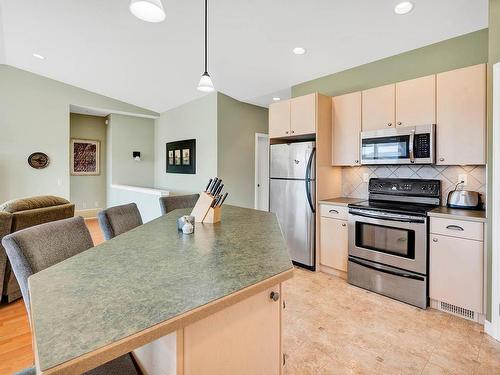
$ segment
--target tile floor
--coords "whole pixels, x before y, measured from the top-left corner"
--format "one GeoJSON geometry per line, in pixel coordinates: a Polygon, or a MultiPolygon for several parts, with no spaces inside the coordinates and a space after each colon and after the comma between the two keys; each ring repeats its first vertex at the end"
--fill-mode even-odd
{"type": "Polygon", "coordinates": [[[285,283],[284,294],[286,302],[284,317],[284,350],[287,359],[286,374],[425,374],[500,374],[500,344],[482,332],[482,327],[478,324],[431,309],[425,311],[349,285],[342,279],[324,274],[297,269],[293,278],[285,283]]]}

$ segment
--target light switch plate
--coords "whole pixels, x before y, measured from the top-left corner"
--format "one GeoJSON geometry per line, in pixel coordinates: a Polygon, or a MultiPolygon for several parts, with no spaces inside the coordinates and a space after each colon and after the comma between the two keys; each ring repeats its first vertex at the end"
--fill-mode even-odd
{"type": "Polygon", "coordinates": [[[467,185],[467,179],[468,175],[466,174],[459,174],[458,177],[458,182],[462,182],[463,180],[463,184],[466,185],[467,185]]]}
{"type": "Polygon", "coordinates": [[[369,182],[369,173],[363,173],[363,182],[369,182]]]}

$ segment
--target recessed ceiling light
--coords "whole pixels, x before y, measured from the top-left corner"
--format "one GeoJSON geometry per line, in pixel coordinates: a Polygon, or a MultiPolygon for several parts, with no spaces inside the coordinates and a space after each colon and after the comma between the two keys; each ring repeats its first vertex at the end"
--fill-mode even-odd
{"type": "Polygon", "coordinates": [[[45,57],[37,53],[33,53],[33,55],[32,53],[33,57],[43,60],[45,59],[45,57]]]}
{"type": "Polygon", "coordinates": [[[408,1],[404,1],[397,4],[394,9],[394,12],[399,15],[403,15],[408,13],[411,12],[414,6],[412,2],[408,1]]]}
{"type": "Polygon", "coordinates": [[[272,97],[273,101],[279,101],[282,99],[279,97],[273,97],[273,99],[272,97]]]}
{"type": "Polygon", "coordinates": [[[297,55],[302,55],[306,53],[306,49],[302,47],[296,47],[293,49],[293,53],[297,55]]]}
{"type": "Polygon", "coordinates": [[[133,15],[142,20],[148,22],[152,22],[154,23],[163,21],[165,18],[165,14],[161,0],[131,0],[129,7],[130,10],[133,15]]]}

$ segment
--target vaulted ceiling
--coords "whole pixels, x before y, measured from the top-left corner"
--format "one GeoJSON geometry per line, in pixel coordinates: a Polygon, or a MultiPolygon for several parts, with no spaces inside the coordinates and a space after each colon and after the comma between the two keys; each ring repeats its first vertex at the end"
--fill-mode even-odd
{"type": "MultiPolygon", "coordinates": [[[[241,100],[267,106],[276,91],[285,96],[292,85],[382,58],[487,27],[488,0],[414,0],[415,9],[407,15],[397,16],[393,11],[396,0],[211,0],[209,4],[209,67],[216,89],[241,100]],[[301,56],[294,55],[291,50],[297,46],[306,47],[307,53],[301,56]]],[[[162,0],[167,16],[164,22],[156,24],[146,23],[132,16],[128,9],[129,0],[0,0],[0,63],[4,63],[159,112],[172,108],[202,95],[195,89],[203,69],[203,0],[162,0]],[[33,52],[45,56],[44,60],[33,58],[33,52]]]]}

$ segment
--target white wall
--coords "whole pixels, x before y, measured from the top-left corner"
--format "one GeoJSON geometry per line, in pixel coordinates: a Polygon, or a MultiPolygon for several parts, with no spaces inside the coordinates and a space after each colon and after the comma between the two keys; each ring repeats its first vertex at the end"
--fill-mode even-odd
{"type": "Polygon", "coordinates": [[[204,189],[209,179],[217,174],[217,93],[213,93],[163,113],[155,122],[155,187],[168,190],[173,193],[195,193],[204,189]],[[180,174],[166,173],[166,142],[190,139],[196,139],[196,174],[180,174]]]}
{"type": "Polygon", "coordinates": [[[0,202],[19,197],[49,194],[70,199],[69,146],[70,131],[69,126],[69,108],[70,104],[152,115],[156,113],[137,107],[50,79],[5,65],[0,65],[0,127],[1,131],[0,144],[0,202]],[[32,169],[27,162],[28,155],[36,151],[46,152],[50,158],[50,163],[47,168],[40,170],[32,169]]]}

